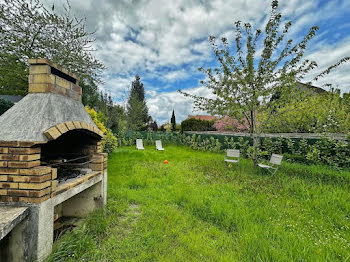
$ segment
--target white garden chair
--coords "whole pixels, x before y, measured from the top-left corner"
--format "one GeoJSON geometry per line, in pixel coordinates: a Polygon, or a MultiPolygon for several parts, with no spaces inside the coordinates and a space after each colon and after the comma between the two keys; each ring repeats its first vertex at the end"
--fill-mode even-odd
{"type": "Polygon", "coordinates": [[[269,162],[268,163],[264,162],[258,164],[259,167],[265,169],[273,175],[276,173],[279,168],[280,167],[283,156],[281,155],[276,154],[272,154],[272,155],[269,162]]]}
{"type": "Polygon", "coordinates": [[[225,157],[224,161],[230,163],[235,163],[239,164],[240,151],[235,149],[227,149],[226,157],[225,157]]]}
{"type": "Polygon", "coordinates": [[[156,150],[162,151],[166,150],[162,147],[162,143],[161,140],[157,140],[155,141],[156,143],[156,150]]]}
{"type": "Polygon", "coordinates": [[[139,150],[144,150],[143,143],[142,139],[137,139],[136,142],[136,149],[139,150]]]}

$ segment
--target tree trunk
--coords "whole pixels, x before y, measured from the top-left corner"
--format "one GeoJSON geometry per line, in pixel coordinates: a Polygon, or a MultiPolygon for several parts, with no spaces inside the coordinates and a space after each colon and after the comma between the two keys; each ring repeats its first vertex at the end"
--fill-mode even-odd
{"type": "Polygon", "coordinates": [[[253,159],[254,167],[257,167],[258,163],[258,153],[257,155],[258,149],[258,136],[257,138],[256,133],[254,133],[253,136],[253,142],[254,152],[253,159]]]}
{"type": "Polygon", "coordinates": [[[254,167],[257,167],[258,163],[258,157],[257,153],[258,149],[258,139],[256,135],[256,124],[255,113],[252,109],[251,114],[251,137],[253,141],[253,146],[254,150],[252,159],[253,161],[254,167]]]}

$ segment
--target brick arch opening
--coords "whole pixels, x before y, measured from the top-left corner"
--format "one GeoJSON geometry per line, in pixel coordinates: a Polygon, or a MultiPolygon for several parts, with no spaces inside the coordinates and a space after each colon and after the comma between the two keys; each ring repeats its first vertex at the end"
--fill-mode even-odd
{"type": "Polygon", "coordinates": [[[54,140],[58,138],[69,131],[76,130],[84,130],[92,133],[100,139],[103,138],[103,132],[96,127],[81,121],[66,121],[68,122],[61,123],[51,127],[45,131],[44,130],[44,135],[50,140],[54,140]]]}

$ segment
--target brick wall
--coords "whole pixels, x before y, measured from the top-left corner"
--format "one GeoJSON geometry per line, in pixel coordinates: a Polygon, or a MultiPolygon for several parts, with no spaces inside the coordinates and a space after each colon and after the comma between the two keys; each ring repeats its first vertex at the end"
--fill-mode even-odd
{"type": "Polygon", "coordinates": [[[107,166],[108,154],[106,153],[94,153],[92,157],[92,161],[89,165],[89,169],[90,167],[93,171],[97,171],[106,172],[107,170],[107,166]]]}
{"type": "Polygon", "coordinates": [[[50,61],[46,59],[28,59],[29,67],[29,93],[55,93],[69,97],[81,102],[82,94],[82,88],[78,84],[78,80],[77,76],[69,72],[65,69],[50,61]],[[56,75],[52,73],[52,68],[54,68],[56,72],[59,72],[61,76],[56,75]],[[66,77],[67,79],[62,78],[66,77]]]}
{"type": "Polygon", "coordinates": [[[57,171],[55,168],[40,166],[40,147],[33,142],[8,142],[0,141],[0,201],[5,202],[16,202],[39,203],[49,198],[50,198],[52,192],[56,189],[57,183],[57,171]]]}

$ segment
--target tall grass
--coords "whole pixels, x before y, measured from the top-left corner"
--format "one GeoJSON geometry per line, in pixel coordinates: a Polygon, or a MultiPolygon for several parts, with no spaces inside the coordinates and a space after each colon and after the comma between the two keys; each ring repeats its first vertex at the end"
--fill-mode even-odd
{"type": "Polygon", "coordinates": [[[98,211],[88,217],[84,225],[62,237],[57,243],[49,261],[228,261],[350,261],[350,172],[338,171],[322,166],[309,166],[284,162],[275,176],[253,169],[251,161],[242,158],[238,166],[229,166],[224,163],[222,154],[193,151],[184,147],[168,146],[165,152],[158,152],[152,147],[146,147],[146,151],[136,151],[133,146],[120,148],[109,156],[108,204],[106,209],[98,211]],[[162,163],[166,159],[170,162],[166,165],[162,163]],[[132,207],[137,206],[137,213],[132,207]]]}

